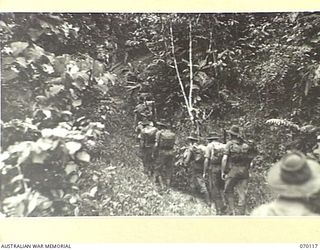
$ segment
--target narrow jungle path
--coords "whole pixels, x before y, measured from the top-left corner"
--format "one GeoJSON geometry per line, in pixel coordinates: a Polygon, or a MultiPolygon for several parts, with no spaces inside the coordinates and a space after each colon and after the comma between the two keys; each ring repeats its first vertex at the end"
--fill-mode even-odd
{"type": "Polygon", "coordinates": [[[159,216],[183,216],[206,215],[215,215],[215,208],[210,208],[199,198],[172,188],[165,190],[160,190],[157,184],[153,183],[143,172],[141,160],[137,157],[136,152],[137,148],[133,139],[120,134],[111,138],[108,143],[112,145],[113,152],[108,152],[84,170],[81,182],[81,190],[83,201],[80,210],[80,215],[119,216],[146,215],[159,216]]]}

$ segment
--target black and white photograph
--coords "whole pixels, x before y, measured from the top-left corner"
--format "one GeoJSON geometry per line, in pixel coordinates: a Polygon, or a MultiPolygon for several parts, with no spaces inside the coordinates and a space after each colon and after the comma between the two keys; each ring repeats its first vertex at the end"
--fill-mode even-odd
{"type": "Polygon", "coordinates": [[[250,216],[254,217],[279,216],[320,216],[320,12],[307,12],[161,13],[142,13],[114,12],[110,13],[42,12],[0,12],[1,124],[0,185],[0,217],[163,216],[250,216]]]}

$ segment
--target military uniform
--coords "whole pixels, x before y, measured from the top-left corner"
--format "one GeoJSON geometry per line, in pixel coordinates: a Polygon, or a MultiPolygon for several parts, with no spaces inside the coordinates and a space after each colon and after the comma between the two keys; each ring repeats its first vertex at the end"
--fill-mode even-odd
{"type": "Polygon", "coordinates": [[[155,136],[157,132],[157,128],[153,127],[151,124],[147,124],[141,131],[140,140],[140,145],[142,157],[143,164],[145,172],[150,176],[152,176],[154,169],[154,159],[153,155],[154,153],[154,144],[155,136]]]}
{"type": "Polygon", "coordinates": [[[187,149],[185,155],[185,165],[188,165],[190,169],[191,173],[190,187],[192,192],[196,193],[199,190],[202,195],[204,195],[205,200],[207,204],[211,204],[209,192],[204,174],[204,157],[209,155],[207,147],[203,145],[190,145],[187,149]]]}
{"type": "MultiPolygon", "coordinates": [[[[155,179],[159,178],[159,183],[162,188],[164,187],[164,181],[167,186],[170,186],[173,173],[174,161],[174,156],[175,158],[174,151],[175,135],[170,129],[166,128],[162,128],[161,130],[157,131],[155,138],[155,154],[156,154],[154,174],[155,179]],[[164,138],[166,134],[170,134],[171,138],[171,142],[168,144],[165,143],[164,138]]],[[[157,125],[161,124],[162,125],[167,126],[167,124],[162,123],[158,122],[157,125]]]]}
{"type": "Polygon", "coordinates": [[[235,139],[230,141],[226,145],[226,150],[225,154],[228,158],[227,169],[225,173],[227,175],[225,181],[224,193],[226,197],[227,203],[228,203],[229,213],[235,214],[235,192],[237,192],[239,198],[238,205],[240,210],[240,214],[245,215],[246,199],[247,189],[248,185],[249,171],[249,164],[248,160],[246,156],[246,152],[237,152],[250,147],[246,143],[241,143],[239,139],[235,139]]]}
{"type": "Polygon", "coordinates": [[[222,156],[221,154],[225,149],[226,145],[217,141],[213,141],[209,143],[208,142],[207,149],[205,154],[205,158],[208,158],[210,162],[210,166],[208,170],[208,182],[210,197],[212,201],[214,201],[217,214],[218,215],[222,214],[224,209],[224,204],[222,194],[224,185],[224,181],[221,178],[221,160],[222,156]]]}
{"type": "Polygon", "coordinates": [[[154,121],[154,113],[153,102],[151,101],[145,101],[141,103],[140,103],[136,106],[134,111],[135,115],[135,124],[138,124],[139,121],[143,120],[144,116],[145,117],[150,120],[154,121]]]}

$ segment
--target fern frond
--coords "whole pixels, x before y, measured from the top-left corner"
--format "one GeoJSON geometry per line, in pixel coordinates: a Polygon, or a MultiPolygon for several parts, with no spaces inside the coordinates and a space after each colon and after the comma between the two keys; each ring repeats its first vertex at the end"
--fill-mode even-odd
{"type": "Polygon", "coordinates": [[[285,119],[278,119],[274,118],[276,119],[268,119],[266,122],[266,124],[271,125],[278,126],[282,126],[296,129],[297,130],[301,129],[300,128],[298,125],[292,122],[285,119]]]}

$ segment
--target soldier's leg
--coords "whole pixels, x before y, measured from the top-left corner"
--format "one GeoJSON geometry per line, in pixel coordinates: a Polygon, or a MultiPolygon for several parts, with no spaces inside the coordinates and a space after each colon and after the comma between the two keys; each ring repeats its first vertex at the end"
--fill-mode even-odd
{"type": "Polygon", "coordinates": [[[159,181],[160,172],[161,164],[161,160],[158,152],[154,159],[154,166],[152,179],[153,179],[155,183],[158,181],[159,181]]]}
{"type": "Polygon", "coordinates": [[[153,152],[151,147],[147,149],[146,166],[146,172],[149,177],[151,177],[152,173],[153,163],[153,155],[152,157],[153,152]]]}
{"type": "Polygon", "coordinates": [[[148,157],[147,151],[145,148],[141,150],[142,154],[143,171],[146,172],[147,167],[147,163],[148,157]]]}
{"type": "Polygon", "coordinates": [[[195,172],[193,164],[191,164],[190,167],[191,174],[190,179],[190,191],[192,194],[196,194],[197,185],[196,172],[195,172]]]}
{"type": "Polygon", "coordinates": [[[164,166],[165,162],[165,155],[164,155],[162,150],[160,150],[158,156],[158,166],[157,164],[158,172],[157,171],[158,176],[159,184],[162,189],[164,188],[164,172],[165,164],[164,166]]]}
{"type": "Polygon", "coordinates": [[[246,198],[248,186],[248,179],[240,179],[235,188],[238,194],[239,198],[238,207],[239,205],[239,214],[241,215],[245,215],[246,211],[246,198]]]}
{"type": "Polygon", "coordinates": [[[223,202],[220,190],[219,189],[219,180],[221,177],[221,176],[220,172],[216,171],[212,173],[212,200],[214,201],[217,214],[218,215],[224,214],[223,213],[224,204],[223,202]]]}
{"type": "Polygon", "coordinates": [[[228,213],[231,215],[235,215],[235,203],[234,188],[238,181],[239,180],[235,177],[228,177],[225,182],[225,186],[224,191],[227,205],[228,213]]]}
{"type": "Polygon", "coordinates": [[[209,205],[211,205],[210,197],[209,194],[206,184],[205,180],[200,174],[198,175],[197,176],[197,183],[200,189],[200,193],[204,196],[205,202],[209,205]]]}
{"type": "Polygon", "coordinates": [[[174,156],[171,152],[167,157],[166,160],[166,166],[165,164],[166,172],[166,185],[169,187],[171,185],[173,173],[174,161],[174,156]]]}

